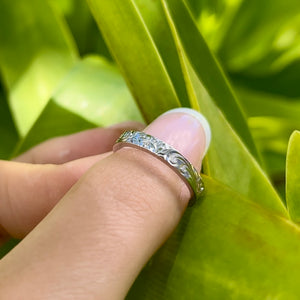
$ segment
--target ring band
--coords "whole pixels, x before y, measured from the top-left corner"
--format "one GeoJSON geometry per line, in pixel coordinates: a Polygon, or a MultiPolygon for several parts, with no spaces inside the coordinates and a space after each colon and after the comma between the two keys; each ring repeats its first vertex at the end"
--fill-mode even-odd
{"type": "Polygon", "coordinates": [[[189,206],[193,205],[194,203],[204,191],[204,187],[203,182],[200,175],[195,168],[185,157],[172,147],[166,143],[148,134],[138,131],[130,130],[124,132],[118,139],[115,144],[113,148],[114,152],[125,146],[131,146],[137,148],[141,148],[151,153],[165,162],[175,170],[188,184],[194,195],[189,202],[189,206]]]}

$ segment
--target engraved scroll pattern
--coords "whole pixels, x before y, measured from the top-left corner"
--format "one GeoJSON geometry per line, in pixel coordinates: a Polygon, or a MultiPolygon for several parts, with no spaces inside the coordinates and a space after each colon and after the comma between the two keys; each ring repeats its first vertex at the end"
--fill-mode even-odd
{"type": "Polygon", "coordinates": [[[197,171],[189,162],[186,158],[173,148],[164,142],[145,133],[131,130],[133,131],[127,131],[122,134],[116,143],[121,142],[130,143],[141,147],[147,150],[160,157],[166,161],[180,173],[189,183],[196,194],[198,196],[203,192],[204,188],[203,183],[200,176],[197,171]]]}

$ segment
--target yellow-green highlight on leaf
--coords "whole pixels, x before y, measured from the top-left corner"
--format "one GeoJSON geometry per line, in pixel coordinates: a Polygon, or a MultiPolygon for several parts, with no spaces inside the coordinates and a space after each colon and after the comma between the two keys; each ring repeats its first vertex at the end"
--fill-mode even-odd
{"type": "Polygon", "coordinates": [[[276,60],[281,56],[288,52],[290,47],[280,49],[280,40],[278,44],[278,38],[285,32],[281,32],[284,27],[289,27],[290,32],[296,31],[295,41],[297,45],[290,45],[294,48],[295,54],[291,54],[295,57],[297,51],[299,56],[299,39],[296,38],[299,33],[299,26],[300,8],[298,0],[281,1],[279,0],[250,0],[252,1],[243,0],[227,31],[220,49],[219,55],[228,69],[235,72],[249,72],[261,76],[263,72],[271,72],[276,70],[276,65],[282,68],[284,63],[289,64],[292,60],[281,57],[281,62],[276,60]]]}
{"type": "Polygon", "coordinates": [[[0,68],[5,85],[9,93],[9,103],[17,129],[21,136],[25,135],[33,124],[46,104],[55,86],[73,64],[77,56],[77,51],[70,34],[65,25],[53,11],[47,1],[31,0],[20,0],[16,3],[9,0],[1,0],[0,5],[0,68]]]}
{"type": "Polygon", "coordinates": [[[134,120],[142,122],[144,121],[133,98],[129,91],[125,81],[121,75],[116,65],[102,57],[96,56],[90,56],[85,58],[73,67],[61,82],[55,91],[52,98],[61,106],[74,113],[99,126],[109,126],[122,121],[134,120]]]}
{"type": "Polygon", "coordinates": [[[211,98],[222,111],[227,120],[255,158],[259,161],[259,156],[254,143],[244,115],[229,83],[222,69],[201,35],[184,2],[179,0],[161,0],[168,8],[170,16],[175,27],[185,52],[199,79],[211,98]]]}
{"type": "Polygon", "coordinates": [[[300,221],[300,131],[295,131],[291,136],[288,147],[286,166],[286,200],[288,208],[289,213],[291,218],[294,222],[299,223],[300,221]]]}
{"type": "Polygon", "coordinates": [[[178,30],[169,10],[166,0],[164,7],[178,50],[181,56],[182,67],[190,96],[191,102],[197,101],[201,111],[207,118],[210,124],[212,132],[212,141],[204,163],[204,171],[212,177],[225,184],[235,191],[271,210],[283,216],[287,216],[287,212],[280,198],[272,186],[266,175],[234,130],[230,125],[216,105],[206,90],[192,66],[185,53],[185,47],[181,42],[180,35],[178,35],[178,30]]]}
{"type": "Polygon", "coordinates": [[[237,12],[239,7],[244,0],[201,0],[203,1],[195,0],[186,0],[186,2],[189,6],[196,20],[199,29],[202,34],[212,50],[215,52],[223,43],[227,33],[237,12]]]}
{"type": "Polygon", "coordinates": [[[127,297],[128,300],[142,299],[147,300],[164,300],[209,299],[213,300],[226,299],[235,299],[264,300],[269,299],[296,300],[300,298],[300,287],[299,283],[300,269],[300,228],[288,220],[249,200],[209,177],[203,175],[206,191],[205,197],[193,207],[187,210],[179,226],[168,241],[146,266],[127,297]]]}
{"type": "Polygon", "coordinates": [[[135,102],[129,92],[125,82],[115,65],[109,62],[105,59],[97,56],[92,56],[84,59],[76,64],[61,81],[41,114],[29,132],[22,140],[17,150],[14,155],[27,150],[31,147],[47,139],[57,136],[65,135],[98,126],[108,126],[123,121],[132,120],[143,121],[135,102]]]}
{"type": "Polygon", "coordinates": [[[141,111],[147,122],[150,122],[160,114],[171,108],[180,106],[180,101],[173,84],[151,35],[142,17],[134,0],[117,0],[113,1],[109,0],[88,0],[92,12],[96,20],[106,42],[111,52],[119,66],[130,89],[141,111]]]}
{"type": "Polygon", "coordinates": [[[134,1],[153,40],[166,67],[166,69],[171,79],[179,100],[182,106],[187,107],[191,106],[184,81],[184,79],[180,65],[179,56],[167,21],[164,12],[162,5],[160,1],[144,0],[134,0],[134,1]]]}
{"type": "Polygon", "coordinates": [[[295,129],[300,128],[300,120],[291,119],[275,117],[250,117],[249,120],[249,125],[251,126],[253,134],[256,138],[257,143],[261,149],[270,150],[283,154],[286,154],[289,138],[295,129]]]}
{"type": "Polygon", "coordinates": [[[280,197],[278,195],[265,173],[230,125],[225,118],[222,113],[215,105],[197,77],[192,68],[189,68],[189,72],[199,103],[200,108],[210,123],[212,132],[212,139],[210,147],[206,157],[206,167],[209,175],[225,184],[245,196],[249,199],[258,203],[283,216],[287,216],[287,212],[280,197]]]}

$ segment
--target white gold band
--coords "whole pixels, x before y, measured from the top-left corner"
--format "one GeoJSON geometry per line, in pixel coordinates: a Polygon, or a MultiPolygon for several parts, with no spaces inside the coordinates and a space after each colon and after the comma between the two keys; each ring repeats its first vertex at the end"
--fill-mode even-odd
{"type": "Polygon", "coordinates": [[[148,151],[165,162],[175,170],[188,184],[193,193],[194,194],[189,203],[189,206],[193,205],[194,203],[204,191],[204,186],[200,175],[191,163],[181,154],[175,149],[166,143],[148,134],[138,131],[130,130],[124,132],[118,139],[115,144],[113,148],[114,152],[125,146],[132,146],[137,148],[141,148],[148,151]]]}

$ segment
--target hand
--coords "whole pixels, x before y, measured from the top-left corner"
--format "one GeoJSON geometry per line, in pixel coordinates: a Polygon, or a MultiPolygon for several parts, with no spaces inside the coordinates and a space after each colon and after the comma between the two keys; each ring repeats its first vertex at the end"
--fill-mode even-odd
{"type": "MultiPolygon", "coordinates": [[[[116,139],[127,127],[136,128],[141,125],[133,123],[105,129],[97,129],[46,142],[17,158],[15,162],[1,161],[0,196],[0,222],[3,234],[19,237],[27,236],[7,255],[0,261],[0,299],[123,299],[143,266],[169,236],[177,225],[191,197],[191,193],[186,184],[172,169],[149,153],[130,147],[125,147],[114,153],[108,152],[116,139]]],[[[184,109],[171,111],[161,116],[146,128],[146,132],[166,142],[178,150],[200,171],[201,162],[210,140],[210,128],[201,115],[191,110],[184,109]]]]}
{"type": "Polygon", "coordinates": [[[16,238],[22,238],[32,230],[49,212],[64,195],[90,167],[111,153],[112,146],[121,133],[128,129],[132,129],[142,130],[145,126],[137,122],[125,122],[104,129],[101,128],[89,130],[64,137],[55,138],[43,143],[14,159],[15,162],[0,161],[0,242],[9,235],[16,238]]]}

